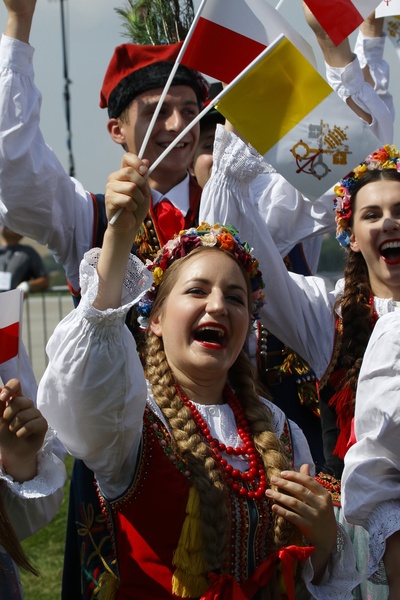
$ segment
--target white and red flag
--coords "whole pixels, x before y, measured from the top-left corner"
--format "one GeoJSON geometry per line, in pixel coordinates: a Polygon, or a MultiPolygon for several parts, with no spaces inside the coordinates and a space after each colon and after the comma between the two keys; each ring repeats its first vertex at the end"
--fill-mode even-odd
{"type": "Polygon", "coordinates": [[[22,307],[23,294],[20,289],[17,289],[0,293],[0,364],[6,362],[14,357],[18,356],[21,335],[22,307]]]}
{"type": "Polygon", "coordinates": [[[333,41],[335,45],[339,44],[353,32],[367,17],[375,11],[381,0],[305,0],[306,4],[322,27],[333,41]]]}
{"type": "Polygon", "coordinates": [[[183,64],[225,83],[229,83],[251,63],[261,52],[282,33],[311,63],[315,64],[313,52],[309,44],[285,19],[277,10],[264,0],[207,0],[200,9],[197,22],[183,51],[181,58],[183,64]]]}

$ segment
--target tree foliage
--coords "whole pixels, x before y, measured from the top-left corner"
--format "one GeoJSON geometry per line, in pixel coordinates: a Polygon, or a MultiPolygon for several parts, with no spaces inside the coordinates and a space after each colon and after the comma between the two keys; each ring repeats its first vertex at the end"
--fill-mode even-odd
{"type": "Polygon", "coordinates": [[[184,39],[191,25],[195,14],[192,0],[128,0],[124,8],[115,8],[115,10],[122,19],[123,23],[123,36],[129,38],[131,42],[139,44],[154,45],[175,43],[184,39]]]}

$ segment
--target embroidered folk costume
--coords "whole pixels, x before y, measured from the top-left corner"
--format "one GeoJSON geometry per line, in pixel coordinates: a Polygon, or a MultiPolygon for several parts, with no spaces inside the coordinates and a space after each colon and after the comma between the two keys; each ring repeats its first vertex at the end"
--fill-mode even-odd
{"type": "MultiPolygon", "coordinates": [[[[133,256],[129,258],[121,308],[99,312],[92,305],[97,289],[96,266],[99,250],[87,254],[81,268],[82,299],[79,307],[59,325],[49,345],[50,364],[40,386],[40,405],[50,422],[56,422],[61,438],[73,454],[84,459],[95,472],[104,514],[114,546],[113,559],[106,564],[100,548],[91,572],[96,584],[92,597],[143,599],[150,598],[253,598],[259,589],[278,578],[281,583],[284,597],[293,598],[301,570],[309,591],[316,598],[324,598],[324,591],[334,586],[336,598],[351,599],[349,590],[357,582],[347,538],[340,531],[338,546],[331,558],[329,571],[320,586],[311,585],[312,569],[307,559],[312,549],[304,546],[275,547],[272,503],[264,494],[268,483],[265,466],[256,448],[247,418],[229,382],[225,388],[223,405],[205,405],[192,402],[177,385],[175,401],[188,411],[199,435],[208,448],[207,455],[216,465],[222,492],[220,508],[226,515],[228,530],[223,562],[209,570],[203,554],[203,531],[201,516],[201,493],[193,483],[191,454],[180,451],[173,437],[167,411],[158,405],[149,383],[145,382],[132,337],[124,326],[125,314],[136,301],[142,327],[147,327],[150,311],[166,269],[198,246],[219,247],[234,255],[249,277],[254,301],[253,312],[256,317],[263,303],[263,284],[257,261],[251,256],[248,246],[241,243],[234,229],[202,225],[184,232],[169,242],[147,269],[133,256]],[[54,389],[60,382],[59,369],[68,364],[55,400],[54,389]],[[82,351],[90,360],[76,361],[71,357],[82,351]]],[[[288,423],[278,408],[261,397],[260,402],[270,411],[274,431],[288,460],[296,465],[312,462],[304,436],[294,423],[288,423]]]]}

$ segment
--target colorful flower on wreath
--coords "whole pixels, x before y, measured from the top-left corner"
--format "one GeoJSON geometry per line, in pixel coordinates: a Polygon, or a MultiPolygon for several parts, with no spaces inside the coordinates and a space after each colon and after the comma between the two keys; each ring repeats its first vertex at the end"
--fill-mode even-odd
{"type": "Polygon", "coordinates": [[[231,225],[223,226],[219,224],[212,226],[206,223],[201,223],[197,228],[193,227],[187,230],[182,231],[166,243],[160,251],[153,262],[148,261],[146,265],[153,275],[153,285],[140,300],[137,305],[138,321],[141,328],[146,329],[149,323],[149,317],[153,303],[157,295],[158,288],[162,280],[164,272],[173,262],[182,258],[200,246],[216,247],[232,254],[243,267],[248,275],[252,292],[253,308],[253,317],[257,320],[259,311],[264,303],[265,297],[262,291],[265,286],[259,268],[259,263],[252,255],[249,245],[240,241],[238,231],[231,225]]]}
{"type": "Polygon", "coordinates": [[[367,171],[380,170],[395,169],[400,173],[400,152],[395,145],[385,145],[367,156],[365,160],[358,165],[348,176],[341,180],[339,184],[335,186],[334,191],[336,196],[334,200],[334,209],[336,214],[335,218],[337,227],[336,232],[336,238],[341,245],[345,247],[349,247],[351,233],[350,222],[352,217],[351,200],[351,195],[356,183],[367,171]]]}
{"type": "Polygon", "coordinates": [[[235,241],[231,234],[229,233],[224,233],[220,235],[217,237],[219,243],[222,250],[226,250],[230,252],[234,249],[235,241]]]}

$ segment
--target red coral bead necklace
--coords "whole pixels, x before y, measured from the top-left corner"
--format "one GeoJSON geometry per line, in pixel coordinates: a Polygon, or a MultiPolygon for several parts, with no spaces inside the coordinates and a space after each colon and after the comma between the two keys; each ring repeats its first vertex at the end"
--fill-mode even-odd
{"type": "Polygon", "coordinates": [[[176,387],[178,394],[183,404],[189,409],[199,431],[213,452],[213,457],[218,467],[223,473],[226,483],[238,494],[249,499],[259,499],[264,496],[267,486],[267,479],[263,462],[255,447],[248,422],[241,404],[229,386],[225,386],[223,395],[234,415],[238,434],[242,441],[242,445],[237,447],[227,446],[211,435],[209,427],[194,404],[183,393],[177,385],[176,387]],[[244,472],[234,468],[221,454],[237,456],[242,456],[249,462],[249,469],[244,472]]]}

